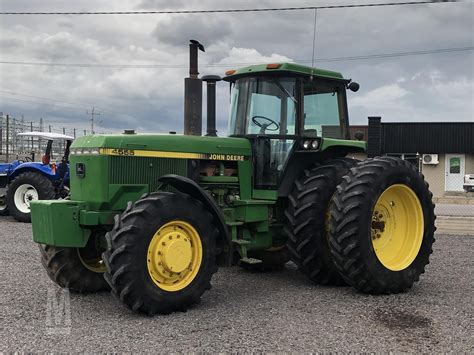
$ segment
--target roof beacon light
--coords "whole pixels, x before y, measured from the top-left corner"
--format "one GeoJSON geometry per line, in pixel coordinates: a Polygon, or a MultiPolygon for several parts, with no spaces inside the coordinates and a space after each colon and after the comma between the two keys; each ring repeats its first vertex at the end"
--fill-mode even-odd
{"type": "Polygon", "coordinates": [[[231,75],[235,73],[237,71],[235,70],[231,69],[233,70],[227,70],[225,73],[225,75],[231,75]]]}
{"type": "Polygon", "coordinates": [[[271,64],[267,64],[266,68],[269,69],[277,69],[282,65],[277,63],[273,63],[271,64]]]}

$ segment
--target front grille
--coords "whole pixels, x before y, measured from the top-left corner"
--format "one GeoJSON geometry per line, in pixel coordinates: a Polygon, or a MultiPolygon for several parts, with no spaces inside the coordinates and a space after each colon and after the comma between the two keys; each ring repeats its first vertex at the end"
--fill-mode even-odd
{"type": "Polygon", "coordinates": [[[156,190],[158,186],[158,178],[167,174],[174,174],[183,176],[187,176],[187,160],[185,159],[157,158],[110,156],[109,167],[109,184],[121,184],[125,185],[130,184],[148,184],[150,192],[156,190]]]}

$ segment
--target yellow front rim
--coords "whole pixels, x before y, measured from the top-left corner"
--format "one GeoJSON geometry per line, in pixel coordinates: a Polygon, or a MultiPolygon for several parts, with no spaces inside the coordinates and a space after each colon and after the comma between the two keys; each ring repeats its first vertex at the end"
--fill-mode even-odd
{"type": "Polygon", "coordinates": [[[106,267],[104,262],[103,261],[101,256],[88,257],[84,255],[82,255],[81,251],[78,247],[77,251],[78,253],[79,259],[84,266],[89,270],[98,273],[103,273],[106,271],[106,267]]]}
{"type": "Polygon", "coordinates": [[[181,290],[188,286],[195,278],[201,265],[202,259],[202,246],[199,234],[191,224],[180,220],[175,220],[165,224],[154,234],[148,248],[147,259],[147,265],[149,274],[154,283],[163,290],[172,292],[181,290]]]}
{"type": "Polygon", "coordinates": [[[420,250],[423,238],[424,224],[423,212],[421,204],[417,196],[413,190],[404,184],[396,184],[390,186],[382,193],[377,201],[372,214],[371,231],[372,244],[378,259],[385,267],[393,271],[398,271],[406,269],[414,261],[420,250]]]}

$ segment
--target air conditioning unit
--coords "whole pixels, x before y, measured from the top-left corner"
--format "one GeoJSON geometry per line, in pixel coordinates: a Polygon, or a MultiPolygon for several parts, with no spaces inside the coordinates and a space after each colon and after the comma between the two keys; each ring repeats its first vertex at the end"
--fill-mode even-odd
{"type": "Polygon", "coordinates": [[[422,163],[426,165],[435,165],[439,163],[438,156],[438,154],[423,154],[422,159],[422,163]]]}

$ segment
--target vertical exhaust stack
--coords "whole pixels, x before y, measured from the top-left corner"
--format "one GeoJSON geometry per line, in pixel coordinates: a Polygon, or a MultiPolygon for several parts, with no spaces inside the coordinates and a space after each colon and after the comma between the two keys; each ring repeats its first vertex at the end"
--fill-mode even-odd
{"type": "Polygon", "coordinates": [[[205,51],[204,46],[195,40],[190,40],[189,49],[190,47],[190,60],[189,77],[185,79],[185,91],[184,114],[184,135],[202,135],[202,80],[198,78],[199,73],[198,70],[198,50],[205,51]]]}
{"type": "Polygon", "coordinates": [[[216,83],[222,80],[220,76],[214,75],[207,75],[201,78],[207,83],[207,132],[206,136],[217,136],[216,123],[216,83]]]}

